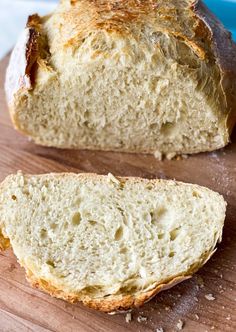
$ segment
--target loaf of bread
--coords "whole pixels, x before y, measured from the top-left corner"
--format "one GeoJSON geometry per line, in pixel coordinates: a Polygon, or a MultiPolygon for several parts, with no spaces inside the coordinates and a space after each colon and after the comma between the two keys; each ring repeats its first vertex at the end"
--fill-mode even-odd
{"type": "Polygon", "coordinates": [[[168,155],[209,151],[223,147],[229,142],[232,129],[236,119],[236,46],[232,41],[231,36],[200,1],[186,0],[170,1],[158,0],[62,0],[54,13],[45,17],[34,15],[29,18],[26,28],[12,54],[6,78],[6,92],[12,120],[17,129],[30,137],[38,144],[63,148],[94,149],[146,153],[152,153],[168,155]]]}
{"type": "Polygon", "coordinates": [[[188,278],[206,262],[214,252],[216,244],[221,238],[225,214],[226,204],[222,196],[206,188],[196,185],[180,183],[169,180],[149,180],[137,178],[116,178],[110,174],[106,176],[91,174],[53,174],[30,176],[20,173],[8,177],[0,186],[0,246],[3,250],[10,244],[21,265],[25,268],[29,282],[54,296],[72,302],[80,301],[90,307],[107,312],[125,310],[142,305],[160,291],[188,278]]]}

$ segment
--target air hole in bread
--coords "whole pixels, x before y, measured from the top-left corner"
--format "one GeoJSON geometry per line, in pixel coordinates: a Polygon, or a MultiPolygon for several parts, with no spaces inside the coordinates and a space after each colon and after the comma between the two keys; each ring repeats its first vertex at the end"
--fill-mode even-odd
{"type": "Polygon", "coordinates": [[[120,241],[122,239],[123,235],[123,228],[121,225],[116,231],[115,235],[115,239],[116,241],[120,241]]]}
{"type": "Polygon", "coordinates": [[[123,217],[124,213],[124,210],[120,207],[118,206],[117,208],[120,212],[122,215],[123,217]]]}
{"type": "Polygon", "coordinates": [[[12,200],[16,201],[17,199],[18,198],[14,195],[11,196],[12,200]]]}
{"type": "Polygon", "coordinates": [[[97,222],[93,220],[90,220],[88,221],[90,225],[94,226],[98,223],[97,222]]]}
{"type": "Polygon", "coordinates": [[[53,268],[55,268],[55,263],[51,260],[49,260],[45,263],[48,265],[52,267],[53,268]]]}
{"type": "Polygon", "coordinates": [[[56,229],[58,225],[56,223],[52,223],[50,226],[51,229],[54,230],[56,229]]]}
{"type": "Polygon", "coordinates": [[[98,294],[100,289],[101,291],[103,287],[101,286],[87,286],[86,288],[85,286],[81,292],[82,293],[91,295],[94,294],[94,296],[97,292],[98,294]]]}
{"type": "Polygon", "coordinates": [[[150,129],[153,130],[159,129],[158,128],[158,124],[156,123],[154,123],[150,125],[150,129]]]}
{"type": "Polygon", "coordinates": [[[176,239],[179,234],[180,228],[180,227],[173,229],[170,233],[170,240],[173,241],[176,239]]]}
{"type": "Polygon", "coordinates": [[[41,239],[45,239],[47,236],[47,230],[45,229],[41,229],[40,234],[41,239]]]}
{"type": "Polygon", "coordinates": [[[74,226],[78,226],[79,225],[81,220],[81,216],[80,212],[76,212],[73,216],[72,219],[72,223],[74,226]]]}
{"type": "Polygon", "coordinates": [[[194,196],[192,197],[201,198],[201,196],[197,191],[193,191],[192,195],[194,196]]]}
{"type": "Polygon", "coordinates": [[[164,233],[160,233],[159,235],[158,233],[158,239],[163,239],[165,234],[164,233]]]}
{"type": "Polygon", "coordinates": [[[131,285],[124,286],[120,288],[119,293],[122,294],[130,294],[134,293],[138,290],[138,286],[136,285],[129,284],[131,285]]]}
{"type": "Polygon", "coordinates": [[[126,254],[128,250],[126,247],[124,247],[120,249],[120,253],[122,254],[126,254]]]}
{"type": "Polygon", "coordinates": [[[120,190],[123,190],[124,188],[124,184],[120,182],[119,187],[120,190]]]}
{"type": "Polygon", "coordinates": [[[151,223],[153,224],[161,222],[161,220],[165,215],[167,213],[167,209],[164,207],[160,207],[154,211],[152,211],[150,212],[151,218],[151,223]]]}
{"type": "Polygon", "coordinates": [[[172,257],[174,257],[175,253],[176,252],[171,251],[169,254],[170,259],[172,257]]]}

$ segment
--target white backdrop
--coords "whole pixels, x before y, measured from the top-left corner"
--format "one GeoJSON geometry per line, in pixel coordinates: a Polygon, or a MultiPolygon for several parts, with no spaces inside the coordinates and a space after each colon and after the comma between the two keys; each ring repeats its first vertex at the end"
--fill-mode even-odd
{"type": "Polygon", "coordinates": [[[36,12],[43,15],[52,11],[56,5],[57,1],[58,0],[5,0],[0,0],[0,59],[12,48],[16,41],[20,32],[24,27],[26,23],[27,17],[29,15],[36,12]]]}

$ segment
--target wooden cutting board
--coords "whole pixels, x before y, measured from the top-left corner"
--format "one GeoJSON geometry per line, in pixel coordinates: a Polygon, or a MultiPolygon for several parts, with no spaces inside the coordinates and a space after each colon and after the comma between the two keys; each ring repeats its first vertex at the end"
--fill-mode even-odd
{"type": "Polygon", "coordinates": [[[63,332],[76,331],[82,332],[101,331],[123,332],[128,331],[158,331],[161,327],[165,331],[177,331],[183,321],[183,331],[191,332],[222,331],[236,331],[236,198],[236,131],[233,136],[232,143],[226,148],[220,151],[206,154],[199,154],[186,159],[171,161],[157,161],[153,156],[116,153],[60,150],[37,146],[14,130],[10,121],[6,106],[3,88],[6,65],[8,61],[7,56],[0,64],[0,182],[6,176],[19,170],[28,173],[61,172],[69,171],[78,172],[96,172],[100,174],[111,172],[115,175],[128,176],[138,176],[150,178],[171,178],[206,186],[223,194],[228,203],[227,217],[224,231],[223,240],[214,256],[197,275],[168,291],[161,293],[150,302],[140,309],[132,311],[132,321],[127,323],[123,314],[113,316],[93,311],[80,305],[71,305],[63,301],[55,299],[37,290],[31,288],[26,281],[24,272],[17,262],[11,250],[0,253],[0,332],[51,331],[63,332]],[[209,293],[213,296],[211,301],[207,299],[209,293]]]}

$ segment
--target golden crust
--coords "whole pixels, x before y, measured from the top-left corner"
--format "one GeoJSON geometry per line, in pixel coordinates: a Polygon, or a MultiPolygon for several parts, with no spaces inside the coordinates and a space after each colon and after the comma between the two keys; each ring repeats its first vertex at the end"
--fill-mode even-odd
{"type": "Polygon", "coordinates": [[[3,251],[9,248],[10,246],[10,241],[7,237],[6,239],[2,233],[2,231],[0,227],[0,251],[3,251]]]}
{"type": "MultiPolygon", "coordinates": [[[[228,113],[228,115],[225,122],[225,126],[228,130],[228,135],[230,136],[234,126],[236,122],[236,80],[236,44],[233,42],[231,33],[227,31],[221,23],[208,9],[201,1],[197,0],[192,4],[191,9],[198,19],[200,23],[199,30],[195,31],[199,34],[197,35],[205,37],[206,32],[210,41],[211,49],[214,55],[215,61],[219,68],[221,75],[221,80],[220,82],[222,94],[224,95],[226,107],[225,107],[228,113]]],[[[227,141],[229,141],[229,137],[226,137],[227,141]]]]}
{"type": "Polygon", "coordinates": [[[31,84],[33,85],[34,81],[34,73],[36,69],[34,67],[37,62],[37,60],[39,56],[40,51],[39,46],[40,32],[39,32],[41,28],[41,21],[40,17],[36,14],[29,16],[26,27],[27,28],[29,29],[29,37],[28,41],[26,45],[26,62],[25,75],[27,75],[30,79],[31,84]]]}
{"type": "Polygon", "coordinates": [[[110,296],[106,298],[95,299],[87,297],[82,297],[75,293],[67,293],[54,287],[51,283],[41,279],[37,279],[32,273],[29,269],[27,272],[27,279],[32,286],[42,290],[54,297],[62,299],[68,302],[73,303],[81,302],[85,305],[90,308],[108,313],[123,311],[139,307],[150,300],[161,291],[169,289],[181,282],[190,278],[191,278],[191,275],[178,276],[168,281],[163,282],[151,290],[137,295],[128,295],[110,296]]]}
{"type": "Polygon", "coordinates": [[[88,296],[84,296],[80,294],[72,293],[68,293],[56,287],[51,283],[45,280],[36,277],[31,271],[26,268],[26,273],[27,279],[32,286],[50,294],[51,296],[62,299],[68,302],[73,303],[81,302],[86,306],[90,308],[108,313],[110,313],[126,311],[133,308],[137,308],[141,306],[145,303],[149,301],[154,297],[161,291],[170,289],[179,283],[188,279],[204,265],[211,257],[215,251],[213,248],[210,252],[205,253],[202,259],[193,266],[185,274],[177,276],[173,276],[172,278],[165,280],[155,285],[153,285],[153,289],[146,291],[146,292],[129,295],[111,295],[107,297],[101,298],[91,298],[88,296]]]}
{"type": "Polygon", "coordinates": [[[169,1],[143,0],[145,1],[129,0],[118,1],[110,0],[103,1],[99,0],[70,0],[71,6],[69,10],[62,10],[58,18],[63,25],[61,31],[61,35],[64,47],[77,47],[81,40],[85,38],[90,31],[104,30],[113,33],[136,35],[136,27],[148,26],[152,25],[158,31],[173,35],[174,37],[182,39],[198,55],[200,59],[206,59],[206,53],[211,56],[209,51],[210,45],[210,39],[205,37],[210,36],[208,29],[204,27],[201,31],[203,35],[198,34],[198,27],[205,24],[193,13],[190,7],[193,1],[186,1],[180,10],[177,9],[174,1],[169,1]],[[206,38],[203,43],[201,38],[206,38]],[[187,22],[183,25],[184,20],[187,22]]]}

